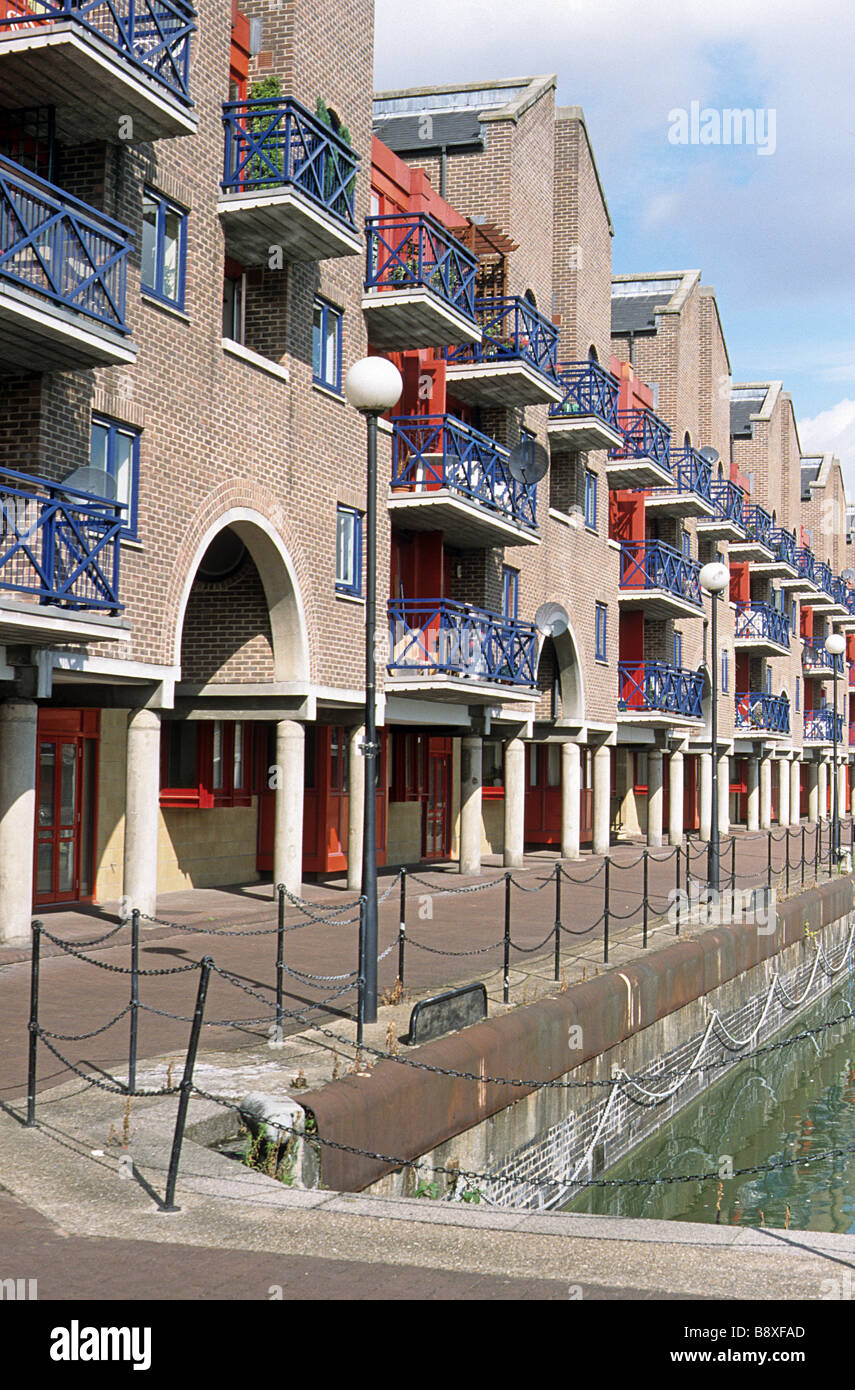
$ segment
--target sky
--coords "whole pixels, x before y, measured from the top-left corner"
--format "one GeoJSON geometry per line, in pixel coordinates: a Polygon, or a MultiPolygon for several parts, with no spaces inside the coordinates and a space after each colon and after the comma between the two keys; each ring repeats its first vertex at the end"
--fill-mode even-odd
{"type": "Polygon", "coordinates": [[[583,106],[615,231],[613,258],[615,274],[699,268],[716,291],[735,381],[781,380],[793,397],[803,453],[832,450],[841,458],[849,492],[855,497],[855,271],[852,254],[855,219],[855,105],[852,80],[855,13],[839,0],[712,0],[666,3],[658,0],[434,0],[376,0],[376,88],[556,73],[558,104],[583,106]],[[753,144],[700,141],[715,134],[715,118],[702,114],[727,108],[757,112],[753,144]],[[686,143],[680,143],[680,112],[686,112],[686,143]],[[698,115],[693,138],[692,102],[698,115]]]}

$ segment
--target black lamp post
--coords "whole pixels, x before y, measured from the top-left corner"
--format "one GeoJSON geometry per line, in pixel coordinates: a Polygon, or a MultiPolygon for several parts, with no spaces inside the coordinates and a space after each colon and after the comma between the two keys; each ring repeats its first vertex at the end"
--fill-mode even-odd
{"type": "Polygon", "coordinates": [[[345,377],[344,390],[347,399],[367,420],[367,493],[364,532],[366,566],[365,623],[365,735],[362,751],[365,761],[361,891],[365,899],[364,959],[359,963],[364,979],[364,1021],[369,1024],[377,1021],[378,928],[376,829],[376,796],[378,751],[376,720],[376,623],[377,521],[376,510],[378,417],[398,404],[404,381],[395,365],[382,357],[368,357],[355,362],[345,377]]]}
{"type": "Polygon", "coordinates": [[[708,851],[708,886],[717,893],[719,889],[720,875],[719,811],[718,806],[718,721],[717,717],[718,675],[717,605],[719,596],[729,583],[730,577],[728,567],[720,561],[713,561],[702,567],[699,576],[701,587],[711,595],[711,745],[712,767],[712,805],[708,851]]]}
{"type": "Polygon", "coordinates": [[[831,655],[833,663],[833,754],[832,821],[832,862],[837,865],[840,855],[840,827],[838,766],[837,759],[838,683],[838,659],[845,651],[845,639],[841,634],[833,633],[825,641],[826,651],[831,655]]]}

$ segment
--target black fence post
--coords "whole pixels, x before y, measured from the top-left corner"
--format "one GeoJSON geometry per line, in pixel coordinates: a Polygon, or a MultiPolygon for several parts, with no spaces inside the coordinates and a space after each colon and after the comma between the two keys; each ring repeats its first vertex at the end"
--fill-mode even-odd
{"type": "Polygon", "coordinates": [[[789,825],[786,830],[785,845],[786,860],[785,867],[785,892],[788,897],[790,890],[790,845],[791,833],[789,825]]]}
{"type": "Polygon", "coordinates": [[[357,1050],[361,1049],[363,1042],[365,1010],[365,985],[366,981],[365,966],[366,911],[367,899],[363,894],[359,900],[358,976],[357,1019],[357,1050]]]}
{"type": "Polygon", "coordinates": [[[139,987],[139,935],[140,913],[135,907],[131,915],[131,977],[130,1022],[128,1082],[127,1090],[130,1095],[135,1091],[138,1042],[139,987]]]}
{"type": "Polygon", "coordinates": [[[562,928],[561,916],[562,910],[561,865],[558,861],[555,870],[555,910],[554,933],[554,980],[558,981],[560,977],[561,932],[562,928]]]}
{"type": "Polygon", "coordinates": [[[731,885],[732,893],[736,892],[736,838],[734,834],[731,840],[731,885]]]}
{"type": "Polygon", "coordinates": [[[193,1074],[204,1012],[210,974],[213,963],[211,957],[205,956],[201,962],[201,970],[184,1072],[180,1088],[179,1104],[168,1173],[165,1199],[162,1211],[173,1212],[179,1210],[174,1201],[178,1171],[190,1096],[192,1089],[193,1074]]]}
{"type": "Polygon", "coordinates": [[[801,826],[801,887],[804,888],[805,884],[806,862],[806,823],[801,826]]]}
{"type": "Polygon", "coordinates": [[[818,882],[819,874],[819,866],[821,850],[821,821],[818,816],[815,828],[814,874],[814,883],[818,882]]]}
{"type": "Polygon", "coordinates": [[[505,872],[504,941],[503,984],[503,1001],[506,1005],[509,1001],[509,979],[511,932],[511,880],[512,876],[510,872],[505,872]]]}
{"type": "Polygon", "coordinates": [[[398,969],[397,977],[402,989],[404,985],[406,925],[407,891],[407,868],[401,868],[401,875],[399,917],[398,969]]]}
{"type": "Polygon", "coordinates": [[[283,1040],[284,1000],[284,945],[285,923],[285,898],[283,886],[280,884],[278,898],[277,930],[276,987],[276,1031],[274,1041],[280,1044],[283,1040]]]}
{"type": "Polygon", "coordinates": [[[29,1025],[28,1097],[26,1127],[35,1127],[35,1108],[37,1057],[40,944],[42,925],[41,921],[32,921],[31,991],[29,1025]]]}
{"type": "Polygon", "coordinates": [[[606,856],[604,862],[604,909],[603,913],[604,935],[604,963],[607,964],[609,960],[609,936],[610,914],[610,857],[606,856]]]}
{"type": "Polygon", "coordinates": [[[676,892],[675,907],[675,935],[679,936],[681,922],[680,899],[681,886],[680,879],[681,852],[679,842],[675,848],[676,866],[676,881],[675,888],[676,892]]]}
{"type": "Polygon", "coordinates": [[[767,833],[767,891],[771,892],[772,882],[772,848],[773,844],[771,827],[767,833]]]}
{"type": "Polygon", "coordinates": [[[649,897],[648,889],[649,877],[649,850],[645,847],[642,854],[643,872],[643,937],[642,944],[645,950],[648,945],[648,931],[649,897]]]}

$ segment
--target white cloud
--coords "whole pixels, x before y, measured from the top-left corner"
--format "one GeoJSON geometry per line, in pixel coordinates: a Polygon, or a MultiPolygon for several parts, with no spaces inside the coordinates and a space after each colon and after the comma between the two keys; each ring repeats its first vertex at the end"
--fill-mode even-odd
{"type": "Polygon", "coordinates": [[[802,418],[799,422],[799,437],[803,451],[808,453],[832,452],[840,458],[847,487],[851,495],[855,495],[855,399],[846,398],[824,411],[811,418],[802,418]]]}

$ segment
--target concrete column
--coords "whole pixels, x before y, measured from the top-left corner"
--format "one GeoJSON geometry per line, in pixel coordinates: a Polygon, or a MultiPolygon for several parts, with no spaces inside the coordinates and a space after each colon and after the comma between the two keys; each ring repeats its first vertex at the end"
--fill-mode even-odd
{"type": "Polygon", "coordinates": [[[838,767],[838,799],[839,815],[843,818],[846,814],[847,809],[846,788],[846,762],[840,761],[838,767]]]}
{"type": "Polygon", "coordinates": [[[812,823],[816,823],[819,818],[819,765],[815,762],[809,762],[808,767],[808,820],[812,823]]]}
{"type": "Polygon", "coordinates": [[[482,739],[478,736],[468,736],[461,739],[461,764],[459,870],[461,874],[479,875],[481,870],[482,818],[482,739]]]}
{"type": "MultiPolygon", "coordinates": [[[[23,700],[9,700],[0,705],[0,943],[29,937],[33,908],[33,873],[36,800],[37,708],[34,702],[23,700]]],[[[154,764],[156,777],[159,766],[159,759],[154,764]]]]}
{"type": "Polygon", "coordinates": [[[747,770],[747,828],[755,831],[759,829],[760,819],[759,768],[759,760],[755,757],[750,757],[746,760],[747,770]]]}
{"type": "Polygon", "coordinates": [[[708,753],[701,753],[699,757],[700,769],[700,838],[704,841],[709,841],[711,833],[713,807],[712,806],[712,755],[708,753]]]}
{"type": "Polygon", "coordinates": [[[127,917],[135,907],[147,915],[155,915],[157,894],[159,804],[160,734],[161,718],[154,710],[140,709],[129,715],[127,742],[123,898],[127,917]]]}
{"type": "Polygon", "coordinates": [[[767,753],[760,760],[759,778],[760,790],[760,828],[764,830],[770,830],[772,821],[772,770],[770,757],[767,753]]]}
{"type": "Polygon", "coordinates": [[[790,784],[790,825],[799,825],[801,817],[801,760],[795,755],[789,766],[790,784]]]}
{"type": "Polygon", "coordinates": [[[504,845],[503,856],[504,868],[522,867],[524,856],[525,790],[525,745],[523,739],[514,737],[506,742],[505,753],[504,845]]]}
{"type": "Polygon", "coordinates": [[[778,816],[779,824],[785,827],[790,824],[790,764],[788,759],[781,759],[778,763],[779,790],[778,795],[778,816]]]}
{"type": "Polygon", "coordinates": [[[274,888],[281,882],[291,893],[300,895],[302,886],[303,827],[305,735],[302,723],[284,719],[276,724],[276,760],[277,772],[274,825],[274,888]]]}
{"type": "Polygon", "coordinates": [[[828,816],[828,765],[823,761],[818,764],[818,816],[821,821],[827,820],[828,816]]]}
{"type": "Polygon", "coordinates": [[[580,854],[581,757],[579,744],[566,740],[561,747],[562,766],[561,770],[562,782],[562,857],[570,859],[578,859],[580,854]]]}
{"type": "Polygon", "coordinates": [[[365,735],[364,725],[350,730],[348,752],[349,766],[348,829],[348,872],[347,877],[348,889],[357,892],[361,891],[364,811],[365,761],[362,746],[365,735]]]}
{"type": "Polygon", "coordinates": [[[661,847],[663,840],[663,757],[661,749],[653,749],[648,754],[648,821],[647,842],[650,847],[661,847]]]}
{"type": "Polygon", "coordinates": [[[669,842],[672,846],[682,844],[684,820],[684,758],[682,752],[674,751],[669,756],[669,842]]]}
{"type": "Polygon", "coordinates": [[[720,836],[728,835],[730,831],[730,763],[729,754],[719,756],[718,777],[718,809],[719,831],[720,836]]]}
{"type": "Polygon", "coordinates": [[[604,743],[595,750],[593,761],[593,854],[608,855],[610,844],[611,759],[611,748],[604,743]]]}

